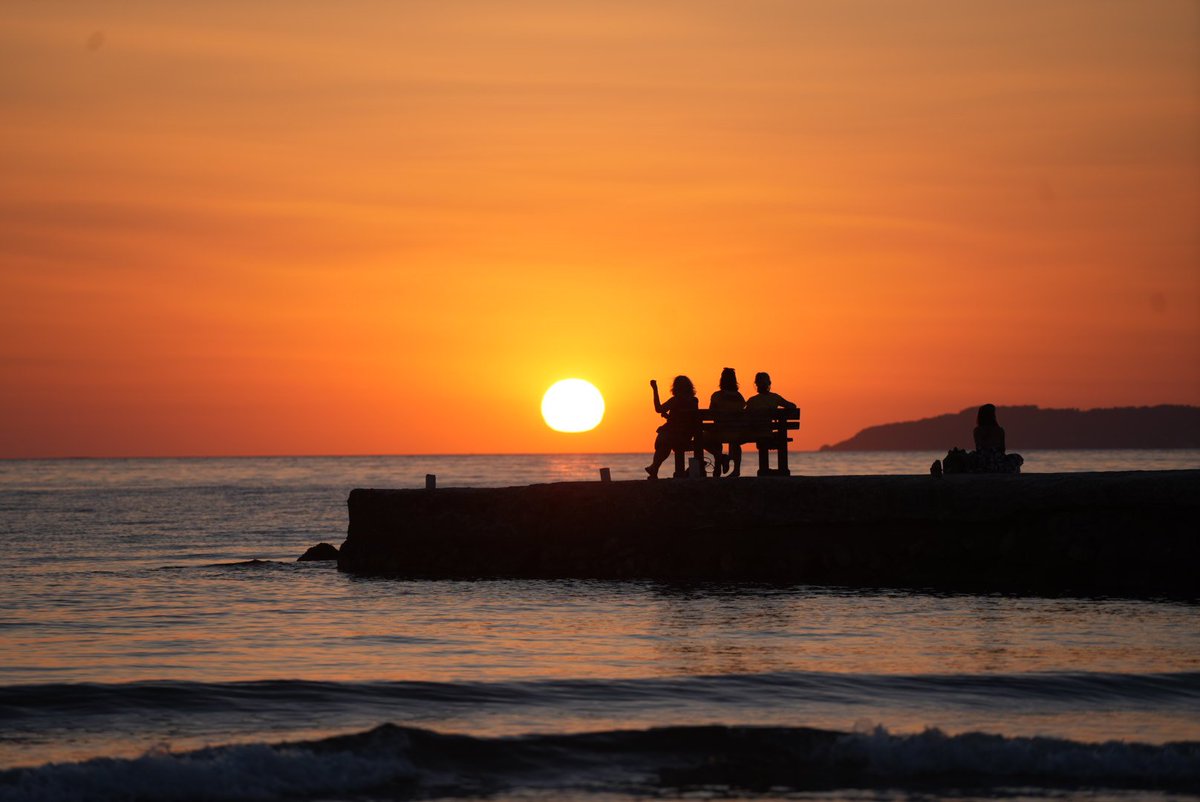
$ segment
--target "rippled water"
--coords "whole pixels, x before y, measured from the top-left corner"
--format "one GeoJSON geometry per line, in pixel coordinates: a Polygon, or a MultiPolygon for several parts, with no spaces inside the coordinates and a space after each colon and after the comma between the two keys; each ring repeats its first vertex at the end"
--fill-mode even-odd
{"type": "MultiPolygon", "coordinates": [[[[965,793],[945,777],[973,777],[985,796],[1015,786],[1036,797],[1088,788],[1175,795],[1200,786],[1200,746],[1168,746],[1169,742],[1200,742],[1200,616],[1196,605],[1177,601],[942,595],[797,586],[669,585],[641,582],[415,582],[347,577],[326,564],[293,561],[308,545],[344,539],[347,494],[353,486],[414,487],[434,472],[440,485],[590,480],[605,466],[618,478],[637,478],[645,455],[18,461],[0,465],[0,767],[42,767],[0,773],[0,798],[118,798],[149,776],[140,798],[258,798],[472,796],[615,799],[711,793],[758,798],[801,794],[853,799],[857,788],[923,788],[944,798],[965,793]],[[750,765],[776,785],[754,788],[737,766],[750,765]],[[308,786],[296,787],[298,753],[313,773],[308,786]],[[1144,745],[1131,751],[1090,745],[1114,740],[1144,745]],[[315,738],[315,745],[277,749],[270,743],[315,738]],[[69,768],[49,762],[118,758],[69,768]],[[448,732],[472,736],[462,743],[437,739],[448,732]],[[905,767],[928,764],[921,781],[905,767]],[[818,767],[800,777],[795,761],[818,767]],[[738,751],[749,742],[760,761],[738,751]]],[[[1200,452],[1050,452],[1027,455],[1027,471],[1197,468],[1200,452]]],[[[935,453],[833,454],[796,454],[793,470],[811,474],[924,472],[935,453]]]]}
{"type": "MultiPolygon", "coordinates": [[[[352,487],[394,488],[423,486],[426,474],[438,475],[438,485],[489,487],[560,481],[597,480],[600,467],[609,467],[614,480],[644,479],[648,453],[623,454],[435,455],[356,457],[289,457],[21,460],[0,460],[0,491],[31,490],[134,489],[190,487],[238,488],[266,492],[274,488],[306,488],[337,489],[339,504],[352,487]]],[[[1067,450],[1024,452],[1024,473],[1200,469],[1200,449],[1156,450],[1067,450]]],[[[885,452],[790,452],[791,473],[799,475],[927,474],[932,460],[944,457],[946,452],[889,451],[885,452]]]]}

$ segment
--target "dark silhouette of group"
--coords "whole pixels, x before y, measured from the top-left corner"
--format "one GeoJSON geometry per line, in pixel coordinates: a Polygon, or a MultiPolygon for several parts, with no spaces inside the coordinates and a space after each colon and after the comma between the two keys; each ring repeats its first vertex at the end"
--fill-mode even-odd
{"type": "MultiPolygon", "coordinates": [[[[768,420],[762,427],[755,423],[755,416],[772,410],[795,410],[797,405],[771,390],[771,377],[765,371],[755,374],[756,394],[747,399],[741,395],[735,369],[726,367],[721,371],[718,388],[710,397],[709,412],[719,413],[719,417],[704,417],[711,425],[705,430],[701,425],[701,413],[694,384],[686,375],[676,376],[671,387],[671,397],[664,402],[660,398],[657,382],[650,380],[655,411],[667,420],[657,429],[652,462],[645,469],[650,479],[657,479],[660,468],[673,451],[680,455],[694,447],[713,454],[713,476],[739,477],[741,473],[743,443],[754,442],[760,450],[760,459],[766,459],[763,449],[772,434],[768,420]]],[[[979,408],[973,434],[975,449],[972,453],[956,448],[950,450],[945,458],[934,462],[930,472],[939,477],[946,473],[1019,473],[1024,461],[1020,454],[1006,453],[1005,430],[998,424],[995,404],[985,404],[979,408]]],[[[683,456],[678,456],[676,465],[681,467],[683,456]]]]}
{"type": "MultiPolygon", "coordinates": [[[[671,396],[665,403],[660,400],[657,382],[651,379],[655,411],[667,419],[658,429],[652,463],[645,468],[649,478],[656,479],[660,468],[672,452],[685,452],[698,437],[703,437],[703,448],[714,456],[714,475],[741,476],[742,444],[756,441],[768,435],[770,431],[758,432],[743,427],[719,426],[707,432],[701,432],[698,400],[694,385],[688,377],[680,375],[672,381],[671,396]],[[728,443],[729,453],[723,450],[728,443]]],[[[747,400],[740,394],[735,369],[726,367],[721,371],[718,390],[710,397],[710,411],[734,414],[745,411],[752,415],[755,411],[797,408],[794,403],[771,391],[771,377],[765,372],[756,373],[755,380],[757,393],[747,400]]]]}

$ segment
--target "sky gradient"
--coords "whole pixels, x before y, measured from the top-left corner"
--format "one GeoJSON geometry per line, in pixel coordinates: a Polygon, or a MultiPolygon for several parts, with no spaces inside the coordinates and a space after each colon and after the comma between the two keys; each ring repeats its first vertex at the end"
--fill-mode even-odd
{"type": "Polygon", "coordinates": [[[759,369],[804,410],[796,447],[815,448],[877,423],[924,417],[983,403],[1089,407],[1200,401],[1200,5],[1189,0],[1004,2],[528,2],[82,2],[0,5],[0,457],[64,456],[649,451],[656,425],[647,380],[690,374],[705,402],[724,366],[736,367],[747,395],[759,369]],[[591,380],[607,399],[606,420],[590,434],[557,434],[540,420],[541,393],[566,376],[591,380]]]}

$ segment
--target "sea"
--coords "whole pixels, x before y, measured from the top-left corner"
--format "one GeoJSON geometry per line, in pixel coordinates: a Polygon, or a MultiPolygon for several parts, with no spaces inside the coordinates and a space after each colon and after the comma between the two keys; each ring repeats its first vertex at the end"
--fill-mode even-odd
{"type": "MultiPolygon", "coordinates": [[[[330,563],[296,561],[313,544],[344,540],[350,489],[422,487],[432,473],[439,487],[597,481],[602,467],[618,479],[642,479],[646,454],[0,460],[0,800],[574,800],[625,802],[632,800],[1159,800],[1200,798],[1200,603],[1184,599],[986,595],[775,584],[669,584],[651,581],[415,581],[346,575],[330,563]]],[[[1200,451],[1027,451],[1024,472],[1200,469],[1200,451]]],[[[800,475],[922,474],[939,453],[793,453],[793,472],[800,475]]]]}

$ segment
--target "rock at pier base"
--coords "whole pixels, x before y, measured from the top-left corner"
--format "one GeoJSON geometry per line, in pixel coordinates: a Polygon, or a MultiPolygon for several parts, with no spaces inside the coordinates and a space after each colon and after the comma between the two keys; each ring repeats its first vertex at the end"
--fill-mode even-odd
{"type": "Polygon", "coordinates": [[[331,544],[322,542],[308,549],[297,561],[330,561],[339,559],[339,549],[331,544]]]}
{"type": "Polygon", "coordinates": [[[581,578],[677,581],[752,581],[1011,592],[1200,596],[1200,470],[1080,474],[923,476],[780,477],[733,480],[562,483],[505,488],[444,488],[431,493],[420,490],[354,490],[349,497],[350,528],[339,557],[340,570],[421,578],[581,578]]]}

